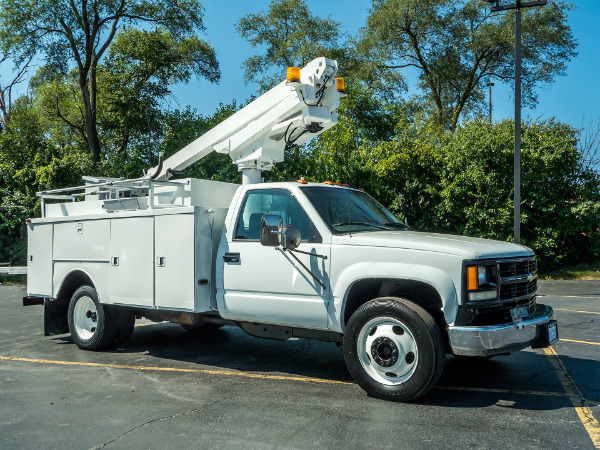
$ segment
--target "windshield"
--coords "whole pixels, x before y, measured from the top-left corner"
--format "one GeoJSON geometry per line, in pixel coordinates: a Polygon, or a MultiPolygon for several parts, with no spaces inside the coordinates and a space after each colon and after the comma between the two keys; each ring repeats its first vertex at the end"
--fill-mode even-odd
{"type": "Polygon", "coordinates": [[[302,190],[332,231],[341,233],[352,231],[405,230],[406,226],[400,222],[385,208],[368,194],[359,190],[339,188],[321,187],[301,187],[302,190]]]}

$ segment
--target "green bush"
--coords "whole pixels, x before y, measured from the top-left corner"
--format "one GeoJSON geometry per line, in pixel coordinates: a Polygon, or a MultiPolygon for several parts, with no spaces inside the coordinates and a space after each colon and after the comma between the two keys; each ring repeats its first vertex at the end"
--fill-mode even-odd
{"type": "MultiPolygon", "coordinates": [[[[465,123],[452,134],[441,135],[417,129],[414,125],[404,127],[392,141],[382,143],[364,155],[372,177],[369,188],[378,198],[400,217],[408,217],[409,223],[420,229],[510,241],[513,239],[513,178],[514,126],[512,121],[505,121],[491,126],[488,121],[476,120],[465,123]]],[[[597,174],[581,167],[577,144],[577,131],[568,125],[552,121],[525,123],[522,130],[521,234],[521,242],[535,250],[543,267],[548,269],[563,265],[592,260],[600,255],[600,237],[597,230],[600,219],[600,183],[597,174]]]]}
{"type": "MultiPolygon", "coordinates": [[[[511,120],[492,125],[484,120],[468,120],[452,134],[442,131],[427,121],[405,117],[399,109],[387,108],[381,103],[366,104],[368,97],[358,95],[358,100],[345,102],[340,111],[338,125],[301,148],[296,147],[286,150],[286,160],[264,175],[268,181],[294,180],[302,176],[311,181],[331,180],[365,188],[399,217],[418,230],[459,234],[509,241],[513,240],[513,150],[514,126],[511,120]]],[[[156,138],[152,151],[141,145],[135,145],[127,152],[110,151],[99,164],[93,165],[89,152],[74,143],[68,144],[45,131],[45,124],[38,113],[24,101],[16,106],[10,124],[0,134],[0,260],[24,265],[26,252],[25,218],[39,216],[40,203],[35,195],[37,191],[81,184],[81,175],[140,177],[143,171],[156,163],[159,149],[169,156],[237,110],[237,104],[223,105],[212,116],[204,117],[189,109],[165,114],[161,135],[156,138]]],[[[543,270],[594,260],[600,257],[600,181],[598,175],[581,164],[581,156],[577,150],[578,131],[568,125],[551,120],[523,124],[522,134],[521,241],[536,250],[543,270]]],[[[239,183],[240,174],[227,155],[213,153],[186,170],[191,176],[239,183]]]]}

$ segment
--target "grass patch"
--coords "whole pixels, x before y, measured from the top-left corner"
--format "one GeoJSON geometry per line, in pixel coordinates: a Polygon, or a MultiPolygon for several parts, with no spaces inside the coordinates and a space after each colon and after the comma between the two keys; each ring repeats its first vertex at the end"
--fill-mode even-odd
{"type": "Polygon", "coordinates": [[[12,275],[10,276],[0,276],[0,284],[3,285],[15,285],[26,284],[27,280],[27,276],[25,275],[12,275]]]}
{"type": "Polygon", "coordinates": [[[566,267],[547,272],[540,273],[539,278],[543,280],[600,280],[600,260],[593,263],[581,264],[566,267]]]}

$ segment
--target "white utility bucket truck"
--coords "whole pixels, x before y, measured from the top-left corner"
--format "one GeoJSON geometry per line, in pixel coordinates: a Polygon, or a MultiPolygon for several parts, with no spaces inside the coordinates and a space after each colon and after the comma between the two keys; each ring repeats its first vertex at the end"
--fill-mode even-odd
{"type": "Polygon", "coordinates": [[[446,354],[485,357],[513,352],[529,347],[546,347],[559,338],[551,307],[536,303],[537,269],[534,251],[513,243],[412,231],[363,190],[328,182],[261,183],[261,173],[283,160],[286,147],[304,143],[336,124],[340,97],[344,95],[343,79],[336,79],[338,62],[320,57],[301,69],[289,68],[287,79],[151,170],[143,178],[130,180],[86,177],[84,186],[41,192],[42,218],[28,220],[28,285],[24,304],[44,304],[45,335],[70,332],[73,340],[82,349],[99,350],[128,341],[137,318],[178,323],[187,329],[215,329],[225,324],[238,326],[253,336],[283,340],[296,337],[317,339],[341,344],[348,369],[359,385],[376,398],[406,401],[422,395],[435,385],[443,370],[446,354]],[[243,185],[187,178],[176,179],[178,172],[213,151],[229,154],[242,173],[243,185]]]}

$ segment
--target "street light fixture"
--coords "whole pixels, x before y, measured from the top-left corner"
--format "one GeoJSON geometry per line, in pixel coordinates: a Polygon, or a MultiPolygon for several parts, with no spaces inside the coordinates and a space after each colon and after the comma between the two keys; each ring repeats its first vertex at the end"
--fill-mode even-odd
{"type": "Polygon", "coordinates": [[[547,4],[547,0],[531,1],[522,1],[518,0],[514,3],[506,5],[500,5],[500,0],[485,0],[492,5],[491,12],[515,9],[515,111],[515,134],[514,157],[514,239],[515,243],[520,243],[520,204],[521,200],[520,189],[521,167],[521,9],[529,7],[542,6],[547,4]]]}

